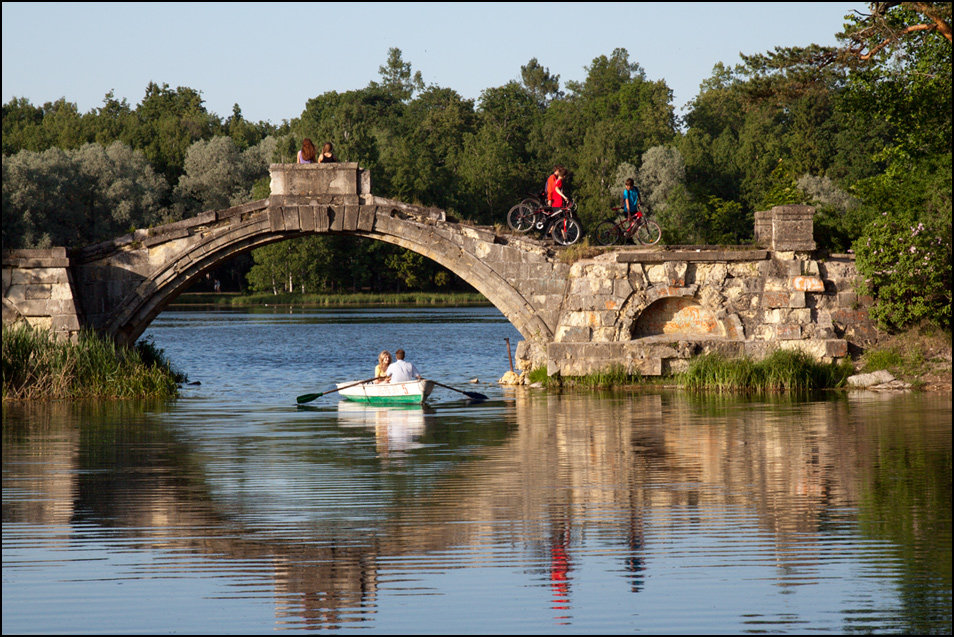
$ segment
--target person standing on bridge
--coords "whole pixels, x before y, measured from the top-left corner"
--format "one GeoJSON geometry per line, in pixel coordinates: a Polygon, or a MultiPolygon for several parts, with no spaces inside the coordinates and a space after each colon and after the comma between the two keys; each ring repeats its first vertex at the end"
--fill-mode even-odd
{"type": "Polygon", "coordinates": [[[319,163],[330,163],[337,162],[337,158],[333,155],[333,147],[330,142],[326,142],[323,146],[322,153],[319,155],[318,160],[319,163]]]}
{"type": "Polygon", "coordinates": [[[389,382],[395,383],[404,382],[420,379],[421,375],[414,364],[404,360],[405,358],[405,353],[403,349],[397,349],[395,353],[395,361],[388,366],[386,373],[389,378],[389,382]]]}
{"type": "Polygon", "coordinates": [[[562,208],[566,204],[568,199],[562,190],[563,184],[563,180],[566,174],[566,169],[561,165],[555,166],[553,174],[548,178],[547,185],[547,203],[551,208],[556,209],[562,208]]]}
{"type": "Polygon", "coordinates": [[[308,164],[315,163],[316,151],[314,144],[309,138],[305,138],[302,143],[302,147],[298,152],[297,159],[299,164],[308,164]]]}
{"type": "Polygon", "coordinates": [[[634,183],[633,178],[626,178],[624,189],[622,194],[621,205],[629,218],[637,215],[639,208],[639,192],[634,183]]]}

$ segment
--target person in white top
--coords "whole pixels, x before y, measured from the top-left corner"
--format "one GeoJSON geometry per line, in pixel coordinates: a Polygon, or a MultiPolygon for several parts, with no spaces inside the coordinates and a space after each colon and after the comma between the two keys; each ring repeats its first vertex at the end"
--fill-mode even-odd
{"type": "Polygon", "coordinates": [[[395,351],[395,361],[390,364],[386,370],[386,374],[389,378],[388,382],[397,383],[420,379],[421,375],[414,364],[404,360],[406,354],[402,348],[395,351]]]}

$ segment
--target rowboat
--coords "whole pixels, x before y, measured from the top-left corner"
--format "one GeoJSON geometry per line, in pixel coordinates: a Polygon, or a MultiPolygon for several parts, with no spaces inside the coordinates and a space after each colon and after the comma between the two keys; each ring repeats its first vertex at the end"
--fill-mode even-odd
{"type": "Polygon", "coordinates": [[[363,383],[357,384],[346,382],[337,384],[339,394],[348,400],[373,405],[414,404],[423,403],[434,389],[434,381],[423,379],[411,381],[392,383],[363,383]]]}

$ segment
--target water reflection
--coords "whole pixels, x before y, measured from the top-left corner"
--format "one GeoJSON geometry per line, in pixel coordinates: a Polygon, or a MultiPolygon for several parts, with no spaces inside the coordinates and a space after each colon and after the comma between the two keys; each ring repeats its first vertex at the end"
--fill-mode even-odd
{"type": "MultiPolygon", "coordinates": [[[[246,578],[268,583],[275,628],[339,628],[354,622],[401,631],[401,623],[380,624],[384,617],[402,617],[393,600],[409,597],[424,605],[434,593],[432,578],[459,570],[489,568],[524,574],[517,585],[492,593],[526,603],[536,585],[549,593],[519,611],[546,629],[634,630],[632,611],[618,611],[618,590],[654,602],[641,612],[639,628],[679,631],[684,601],[659,594],[670,587],[695,600],[707,595],[720,601],[708,626],[728,630],[945,632],[951,624],[951,458],[950,397],[771,402],[664,394],[546,394],[517,389],[496,405],[477,409],[393,409],[342,402],[333,409],[289,413],[243,433],[241,440],[194,421],[189,429],[169,426],[162,405],[110,404],[3,407],[4,598],[17,573],[6,559],[31,540],[17,526],[58,528],[63,543],[83,525],[86,542],[102,541],[108,529],[118,529],[138,547],[162,552],[168,563],[141,564],[131,579],[146,578],[172,565],[181,572],[214,570],[241,590],[246,578]],[[771,591],[827,590],[835,579],[854,593],[814,606],[797,595],[782,603],[771,591]],[[609,592],[603,604],[586,595],[586,574],[609,592]],[[104,529],[97,539],[89,524],[104,529]],[[885,592],[897,587],[898,601],[885,592]]],[[[480,603],[455,604],[461,618],[443,624],[448,632],[466,632],[480,603]]],[[[518,622],[502,600],[502,614],[481,625],[489,631],[518,622]]],[[[5,603],[4,626],[23,627],[5,603]]]]}
{"type": "Polygon", "coordinates": [[[378,456],[386,461],[393,456],[401,456],[406,452],[420,446],[419,440],[425,429],[425,409],[433,414],[433,409],[422,405],[388,406],[373,406],[347,401],[340,401],[337,406],[339,427],[361,427],[374,431],[378,456]]]}

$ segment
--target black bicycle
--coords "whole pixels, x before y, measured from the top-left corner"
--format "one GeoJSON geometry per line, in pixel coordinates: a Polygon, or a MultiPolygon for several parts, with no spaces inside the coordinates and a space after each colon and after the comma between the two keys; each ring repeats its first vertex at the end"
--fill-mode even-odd
{"type": "MultiPolygon", "coordinates": [[[[602,221],[596,226],[594,234],[596,240],[600,245],[609,246],[631,239],[635,242],[645,245],[655,245],[661,238],[661,227],[654,221],[647,219],[639,208],[635,215],[616,216],[602,221]]],[[[622,207],[612,207],[613,212],[619,212],[622,207]]]]}
{"type": "Polygon", "coordinates": [[[549,234],[557,244],[566,246],[576,243],[583,235],[582,227],[576,216],[576,202],[570,202],[562,208],[555,208],[525,200],[510,209],[507,216],[508,227],[518,232],[526,232],[534,228],[545,236],[549,234]]]}

